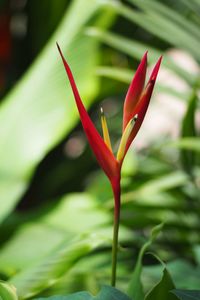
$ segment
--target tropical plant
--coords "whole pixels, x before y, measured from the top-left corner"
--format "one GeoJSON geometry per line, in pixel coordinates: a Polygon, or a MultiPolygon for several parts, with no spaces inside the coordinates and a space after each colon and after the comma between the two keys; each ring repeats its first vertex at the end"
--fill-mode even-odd
{"type": "MultiPolygon", "coordinates": [[[[2,100],[0,108],[0,195],[1,203],[0,218],[1,222],[0,233],[0,278],[5,281],[0,284],[0,297],[6,300],[53,296],[57,299],[117,299],[121,300],[166,299],[199,299],[200,252],[199,227],[199,155],[200,149],[198,116],[199,104],[199,36],[199,23],[200,5],[199,0],[160,1],[156,0],[101,1],[95,0],[72,0],[60,25],[23,78],[2,100]],[[164,57],[160,75],[148,115],[153,120],[155,115],[151,115],[158,98],[167,97],[168,107],[175,99],[186,108],[181,118],[173,123],[179,130],[179,135],[174,139],[158,132],[160,122],[153,126],[154,139],[146,140],[143,147],[136,151],[131,148],[127,154],[122,170],[121,228],[119,237],[117,290],[108,286],[99,288],[102,284],[110,284],[110,263],[113,201],[108,181],[97,168],[82,135],[70,88],[66,83],[55,44],[60,43],[70,65],[87,109],[96,101],[103,101],[104,110],[109,117],[107,121],[113,138],[113,147],[115,152],[121,133],[121,116],[124,92],[133,75],[132,69],[145,52],[149,51],[150,66],[162,53],[164,57]],[[68,153],[73,141],[82,147],[77,152],[76,160],[62,153],[68,153]],[[162,81],[162,70],[167,71],[166,76],[162,81]],[[179,89],[177,79],[185,85],[179,89]],[[104,29],[116,21],[109,31],[104,29]],[[184,62],[180,64],[179,59],[184,55],[184,62]],[[168,78],[177,84],[169,85],[168,78]],[[190,60],[190,67],[186,64],[190,60]]],[[[98,128],[98,122],[95,118],[100,107],[93,104],[91,114],[98,128]]],[[[171,110],[162,117],[172,122],[171,110]]],[[[138,141],[145,141],[141,134],[134,142],[136,150],[138,141]]],[[[42,45],[42,38],[34,48],[35,54],[42,45]]],[[[150,136],[151,130],[147,126],[146,137],[150,136]]],[[[41,14],[46,5],[41,6],[41,14]]],[[[38,39],[35,34],[34,45],[38,39]]]]}

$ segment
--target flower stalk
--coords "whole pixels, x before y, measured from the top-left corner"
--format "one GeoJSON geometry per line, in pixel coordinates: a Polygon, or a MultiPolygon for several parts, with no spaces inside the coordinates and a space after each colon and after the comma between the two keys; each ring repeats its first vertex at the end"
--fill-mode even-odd
{"type": "Polygon", "coordinates": [[[111,285],[115,287],[116,281],[117,260],[118,246],[118,238],[120,218],[120,211],[121,205],[120,201],[121,193],[121,188],[120,184],[121,176],[121,167],[126,154],[131,144],[138,132],[146,114],[160,66],[162,57],[159,58],[150,76],[149,80],[145,87],[145,83],[147,64],[147,51],[144,55],[129,87],[124,103],[122,136],[116,157],[114,155],[112,149],[109,132],[105,116],[102,107],[101,110],[101,119],[103,138],[100,136],[88,114],[83,104],[70,68],[62,53],[58,43],[57,45],[58,49],[62,59],[73,93],[82,124],[89,143],[94,154],[99,164],[107,176],[111,184],[113,192],[115,205],[114,206],[114,223],[113,234],[112,257],[112,264],[111,285]]]}
{"type": "Polygon", "coordinates": [[[117,178],[115,184],[114,182],[112,186],[114,197],[115,207],[114,211],[113,230],[112,252],[112,263],[111,282],[111,286],[115,287],[116,281],[117,262],[118,246],[119,226],[120,220],[121,200],[121,187],[120,183],[121,177],[120,179],[120,174],[119,172],[119,177],[117,178]]]}

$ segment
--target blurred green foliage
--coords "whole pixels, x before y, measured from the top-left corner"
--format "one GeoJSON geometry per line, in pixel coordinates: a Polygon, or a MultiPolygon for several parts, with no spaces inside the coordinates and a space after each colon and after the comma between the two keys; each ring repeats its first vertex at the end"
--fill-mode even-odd
{"type": "MultiPolygon", "coordinates": [[[[170,49],[178,49],[189,54],[198,67],[200,62],[200,38],[199,28],[200,4],[198,0],[184,1],[133,0],[127,1],[101,0],[75,0],[71,1],[28,1],[25,9],[28,19],[27,35],[21,42],[27,52],[17,50],[19,60],[23,61],[25,54],[29,58],[24,70],[24,74],[2,99],[0,107],[0,199],[1,203],[0,216],[0,278],[14,284],[21,299],[36,296],[64,295],[86,289],[94,294],[98,292],[99,286],[110,282],[111,247],[113,201],[109,184],[93,158],[82,131],[74,103],[73,97],[54,43],[59,42],[71,66],[85,104],[98,128],[100,123],[98,119],[99,102],[103,102],[104,109],[107,113],[113,144],[117,144],[121,129],[122,108],[126,89],[141,56],[148,49],[150,64],[154,63],[160,54],[164,55],[162,68],[170,71],[171,76],[175,75],[187,85],[187,92],[159,80],[154,96],[166,94],[171,100],[174,96],[186,107],[181,122],[175,121],[180,135],[175,141],[169,136],[159,136],[139,151],[129,150],[122,172],[122,207],[117,288],[127,291],[130,280],[134,281],[129,289],[134,287],[136,281],[138,289],[143,284],[145,299],[156,299],[160,284],[168,289],[199,289],[200,263],[200,220],[200,144],[198,115],[199,111],[199,71],[192,73],[188,65],[181,65],[170,56],[170,49]],[[160,223],[165,224],[156,240],[151,238],[151,228],[160,223]],[[157,261],[157,255],[166,263],[167,270],[157,261]],[[154,255],[145,255],[146,249],[146,244],[154,255]],[[173,285],[167,269],[173,278],[173,285]]],[[[174,293],[181,299],[191,299],[183,298],[178,290],[174,293]]],[[[143,298],[140,290],[137,300],[143,298]]]]}

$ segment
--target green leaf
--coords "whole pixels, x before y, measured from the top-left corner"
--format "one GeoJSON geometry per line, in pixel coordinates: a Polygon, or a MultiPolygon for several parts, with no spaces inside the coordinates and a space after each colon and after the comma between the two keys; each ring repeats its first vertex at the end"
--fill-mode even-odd
{"type": "Polygon", "coordinates": [[[155,285],[151,291],[146,295],[145,300],[175,300],[177,299],[174,295],[170,293],[171,290],[175,288],[174,284],[169,273],[166,268],[165,268],[163,272],[163,276],[159,283],[155,285]]]}
{"type": "MultiPolygon", "coordinates": [[[[198,99],[196,93],[197,92],[194,92],[189,100],[187,110],[183,119],[182,126],[181,135],[183,138],[186,137],[195,137],[196,135],[195,122],[195,114],[197,105],[197,101],[198,99]]],[[[182,164],[184,169],[190,173],[191,173],[194,166],[196,160],[196,156],[194,152],[188,149],[182,149],[181,154],[180,152],[182,164]]]]}
{"type": "Polygon", "coordinates": [[[93,197],[89,194],[81,192],[83,193],[77,193],[69,194],[63,197],[59,203],[53,211],[49,213],[41,219],[44,223],[50,225],[48,226],[57,228],[61,230],[65,230],[72,234],[76,234],[78,235],[85,232],[89,232],[92,230],[96,232],[98,229],[110,223],[110,217],[103,207],[98,206],[95,201],[95,197],[93,197]],[[79,220],[79,222],[74,222],[75,219],[79,220]]]}
{"type": "MultiPolygon", "coordinates": [[[[200,270],[198,263],[198,261],[196,267],[192,264],[188,262],[184,259],[176,259],[167,263],[167,269],[170,273],[173,279],[174,285],[180,287],[183,289],[191,289],[195,290],[199,288],[199,284],[200,270]],[[186,281],[185,279],[185,274],[188,274],[187,279],[186,281]]],[[[143,271],[143,279],[146,284],[146,288],[148,289],[152,287],[155,283],[159,281],[161,270],[162,272],[163,266],[161,265],[156,264],[152,265],[144,266],[143,271]]],[[[182,242],[177,242],[180,247],[181,243],[182,242]]]]}
{"type": "Polygon", "coordinates": [[[97,41],[88,37],[83,34],[83,30],[86,24],[97,11],[100,5],[98,0],[77,0],[72,2],[60,25],[41,53],[25,75],[0,104],[0,155],[1,159],[0,170],[0,197],[1,201],[0,222],[11,212],[26,189],[35,168],[48,152],[53,147],[70,131],[79,119],[70,87],[67,83],[66,76],[56,46],[56,41],[58,41],[71,66],[77,82],[82,97],[86,100],[85,105],[88,107],[96,94],[98,89],[98,79],[94,75],[94,70],[98,60],[97,41]]]}
{"type": "Polygon", "coordinates": [[[200,266],[200,245],[195,245],[193,249],[195,255],[195,259],[198,265],[200,266]]]}
{"type": "Polygon", "coordinates": [[[153,14],[155,13],[159,15],[161,15],[171,21],[171,23],[175,22],[179,27],[184,28],[185,32],[192,35],[198,39],[200,38],[200,33],[197,25],[193,23],[190,19],[185,17],[181,14],[168,6],[158,1],[140,0],[129,0],[129,2],[131,2],[135,4],[139,7],[141,8],[149,14],[153,14]]]}
{"type": "Polygon", "coordinates": [[[22,299],[31,297],[41,292],[56,283],[57,280],[62,276],[67,273],[78,260],[83,257],[102,244],[105,240],[95,235],[91,235],[88,239],[83,240],[69,244],[68,240],[64,243],[56,250],[51,254],[37,262],[23,271],[18,273],[10,279],[10,283],[14,285],[17,289],[18,295],[22,299]]]}
{"type": "Polygon", "coordinates": [[[51,225],[51,227],[47,224],[35,221],[35,223],[31,223],[23,225],[15,234],[1,249],[0,256],[0,271],[11,274],[18,272],[44,257],[54,250],[56,246],[58,246],[68,237],[70,243],[70,236],[68,232],[59,230],[51,225]],[[43,242],[45,239],[45,243],[43,242]]]}
{"type": "Polygon", "coordinates": [[[136,264],[135,268],[130,281],[128,289],[128,295],[135,300],[142,300],[144,299],[144,295],[143,288],[141,281],[142,265],[142,260],[144,255],[146,251],[151,245],[157,237],[158,235],[161,231],[163,227],[163,224],[159,224],[153,228],[149,239],[143,246],[140,251],[136,264]]]}
{"type": "Polygon", "coordinates": [[[179,139],[177,141],[171,142],[166,145],[170,147],[175,147],[192,151],[194,151],[198,153],[200,152],[200,138],[190,137],[187,137],[179,139]]]}
{"type": "MultiPolygon", "coordinates": [[[[28,220],[28,224],[24,222],[10,240],[7,240],[6,244],[1,248],[0,255],[0,272],[11,273],[18,271],[18,272],[27,267],[34,262],[46,256],[64,241],[68,238],[69,243],[73,237],[84,233],[88,233],[92,230],[99,233],[106,234],[101,230],[107,230],[108,226],[111,222],[109,214],[106,212],[104,207],[97,206],[95,198],[88,194],[84,193],[74,193],[63,197],[54,208],[53,210],[48,211],[42,216],[40,215],[28,220]],[[76,218],[80,222],[73,222],[76,218]]],[[[109,230],[108,239],[110,238],[111,230],[109,230]]]]}
{"type": "MultiPolygon", "coordinates": [[[[190,52],[195,58],[199,59],[200,56],[198,51],[199,43],[198,39],[189,33],[185,31],[182,27],[160,14],[153,13],[149,14],[143,11],[138,12],[134,9],[129,9],[131,8],[127,6],[122,4],[113,4],[113,5],[118,13],[126,18],[131,21],[137,24],[149,32],[155,35],[161,39],[179,48],[182,48],[190,52]]],[[[134,0],[130,1],[134,4],[134,0]]]]}
{"type": "Polygon", "coordinates": [[[148,195],[152,195],[160,193],[180,186],[184,186],[187,183],[188,179],[187,175],[182,171],[176,171],[164,175],[154,179],[150,180],[145,183],[141,184],[134,192],[130,192],[123,195],[122,198],[122,203],[132,202],[135,198],[142,197],[148,195]]]}
{"type": "Polygon", "coordinates": [[[170,291],[178,297],[178,299],[183,300],[199,300],[200,298],[200,291],[198,290],[184,290],[178,289],[170,291]]]}
{"type": "MultiPolygon", "coordinates": [[[[85,193],[78,193],[68,195],[62,198],[55,207],[43,215],[39,214],[36,218],[27,213],[26,217],[28,222],[24,223],[22,218],[22,224],[11,238],[2,246],[0,253],[0,271],[10,278],[16,273],[21,274],[27,269],[31,269],[36,263],[40,263],[48,257],[64,242],[70,246],[71,243],[75,236],[79,236],[83,234],[87,234],[91,232],[91,229],[96,234],[103,237],[107,245],[111,245],[112,228],[111,223],[111,217],[107,211],[105,206],[98,205],[94,197],[85,193]],[[79,222],[74,222],[74,220],[79,220],[79,222]]],[[[120,229],[120,241],[132,241],[132,233],[128,231],[128,229],[122,226],[120,229]]],[[[80,261],[85,264],[82,269],[85,273],[89,273],[94,276],[94,272],[102,272],[100,271],[94,271],[95,267],[87,266],[88,258],[80,261]]],[[[72,267],[77,269],[78,273],[80,270],[80,262],[76,267],[76,262],[72,262],[72,267]]],[[[107,254],[106,264],[110,257],[108,252],[107,254]]],[[[18,216],[20,219],[21,215],[18,216]]],[[[4,232],[6,228],[4,227],[4,232]]],[[[73,289],[69,291],[74,291],[73,289]]]]}
{"type": "MultiPolygon", "coordinates": [[[[94,37],[103,42],[107,45],[122,52],[135,58],[140,61],[141,58],[148,49],[149,54],[148,61],[153,64],[163,52],[161,50],[144,43],[135,40],[131,40],[123,36],[106,31],[106,32],[100,29],[90,27],[87,31],[86,31],[88,35],[94,37]]],[[[170,69],[190,84],[193,84],[194,80],[194,76],[193,76],[188,72],[177,64],[165,53],[164,59],[162,63],[166,68],[170,69]]]]}
{"type": "Polygon", "coordinates": [[[51,300],[131,300],[128,296],[123,293],[115,288],[108,286],[103,286],[101,290],[97,296],[93,296],[87,292],[79,292],[71,295],[65,296],[54,296],[47,298],[38,298],[34,300],[46,300],[44,299],[51,300]]]}
{"type": "Polygon", "coordinates": [[[187,110],[185,115],[183,119],[182,130],[182,137],[192,136],[196,136],[195,121],[195,113],[197,105],[197,102],[198,98],[195,92],[194,92],[190,98],[188,104],[187,110]]]}
{"type": "Polygon", "coordinates": [[[17,300],[18,298],[16,292],[16,288],[12,285],[6,282],[2,281],[0,281],[0,299],[3,300],[17,300]]]}
{"type": "Polygon", "coordinates": [[[181,0],[181,2],[183,2],[185,6],[191,10],[191,11],[195,13],[196,17],[199,18],[200,11],[200,7],[199,3],[196,3],[195,0],[187,1],[189,0],[181,0]]]}

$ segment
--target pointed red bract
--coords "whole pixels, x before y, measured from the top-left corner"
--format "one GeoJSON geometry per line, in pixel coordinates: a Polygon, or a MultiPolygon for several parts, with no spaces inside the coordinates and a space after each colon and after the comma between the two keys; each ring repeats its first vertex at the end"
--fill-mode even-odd
{"type": "Polygon", "coordinates": [[[65,59],[58,44],[57,45],[58,49],[60,53],[65,69],[69,79],[76,103],[80,116],[81,121],[90,145],[95,155],[98,162],[108,177],[111,181],[119,174],[119,167],[118,163],[116,159],[105,143],[96,129],[87,112],[83,104],[81,99],[77,88],[70,68],[65,59]]]}
{"type": "Polygon", "coordinates": [[[124,155],[124,157],[129,148],[133,140],[137,134],[144,119],[151,97],[155,83],[160,66],[162,58],[162,55],[157,62],[151,74],[148,82],[144,90],[141,95],[140,99],[138,100],[137,104],[133,110],[130,116],[130,118],[132,118],[136,115],[138,115],[135,125],[131,133],[126,145],[126,149],[124,155]]]}
{"type": "Polygon", "coordinates": [[[139,100],[144,87],[146,75],[147,63],[147,52],[146,52],[143,57],[139,65],[131,83],[128,90],[125,100],[124,104],[123,121],[123,131],[125,130],[126,126],[130,120],[132,116],[132,112],[135,108],[139,100]]]}

